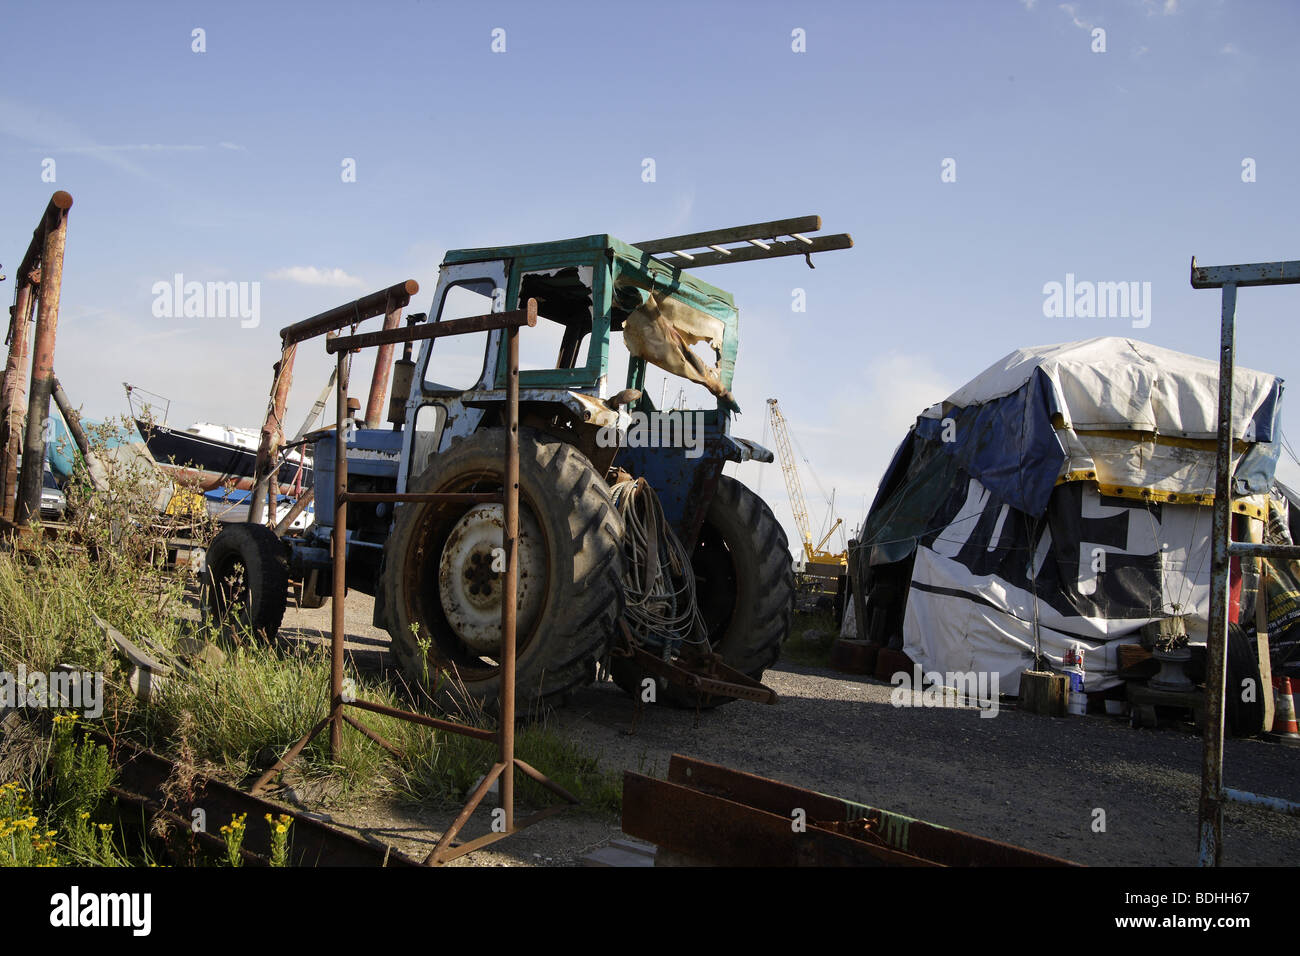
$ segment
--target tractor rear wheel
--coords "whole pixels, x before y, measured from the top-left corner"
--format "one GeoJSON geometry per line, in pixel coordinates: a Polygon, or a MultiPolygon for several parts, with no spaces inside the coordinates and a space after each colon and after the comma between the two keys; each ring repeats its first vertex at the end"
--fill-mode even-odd
{"type": "MultiPolygon", "coordinates": [[[[779,658],[781,646],[789,631],[795,596],[795,581],[787,537],[766,503],[743,483],[723,475],[692,554],[698,604],[713,652],[721,654],[727,665],[757,680],[779,658]]],[[[639,695],[644,674],[627,658],[614,657],[610,665],[610,677],[627,693],[639,695]]],[[[703,697],[683,687],[670,684],[661,690],[663,700],[680,707],[715,707],[733,698],[703,697]]]]}
{"type": "MultiPolygon", "coordinates": [[[[593,679],[597,661],[604,656],[624,605],[620,543],[622,528],[606,482],[575,446],[520,428],[519,580],[516,649],[516,699],[521,709],[556,700],[593,679]]],[[[380,586],[382,610],[394,652],[408,677],[445,705],[471,704],[493,712],[499,707],[502,581],[499,560],[503,534],[503,506],[417,503],[400,506],[385,552],[380,586]]],[[[412,492],[500,492],[506,437],[502,429],[487,429],[454,443],[448,451],[434,457],[428,469],[409,483],[412,492]]]]}
{"type": "Polygon", "coordinates": [[[209,620],[219,628],[232,628],[237,636],[246,633],[269,642],[276,637],[286,609],[288,582],[288,559],[284,545],[269,527],[249,523],[227,524],[215,537],[206,551],[203,581],[206,593],[205,607],[209,620]]]}

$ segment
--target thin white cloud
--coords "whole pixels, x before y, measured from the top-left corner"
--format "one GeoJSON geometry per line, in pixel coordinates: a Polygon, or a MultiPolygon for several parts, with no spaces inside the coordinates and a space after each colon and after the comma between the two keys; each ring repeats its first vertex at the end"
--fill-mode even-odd
{"type": "Polygon", "coordinates": [[[193,152],[202,151],[208,148],[202,145],[176,144],[96,144],[77,146],[50,146],[38,148],[34,151],[81,153],[93,155],[120,152],[193,152]]]}
{"type": "Polygon", "coordinates": [[[148,179],[147,173],[128,159],[121,150],[96,150],[96,141],[77,126],[64,120],[49,110],[0,96],[0,134],[10,136],[49,152],[55,150],[54,143],[69,143],[73,145],[58,148],[86,150],[87,154],[121,170],[148,179]]]}
{"type": "Polygon", "coordinates": [[[1024,7],[1028,11],[1033,9],[1036,4],[1037,0],[1018,0],[1024,7]]]}
{"type": "Polygon", "coordinates": [[[1226,44],[1221,48],[1220,53],[1224,55],[1235,55],[1239,53],[1239,48],[1232,42],[1226,44]]]}
{"type": "Polygon", "coordinates": [[[1084,20],[1079,16],[1077,8],[1073,3],[1061,3],[1058,8],[1070,17],[1074,25],[1081,29],[1090,31],[1094,25],[1090,22],[1084,20]]]}
{"type": "Polygon", "coordinates": [[[328,269],[321,269],[314,266],[293,266],[277,270],[268,275],[268,279],[282,279],[306,285],[338,287],[360,286],[364,281],[358,277],[353,276],[338,268],[328,269]]]}
{"type": "Polygon", "coordinates": [[[234,143],[226,141],[222,141],[218,143],[219,148],[235,151],[247,151],[247,147],[234,143]]]}

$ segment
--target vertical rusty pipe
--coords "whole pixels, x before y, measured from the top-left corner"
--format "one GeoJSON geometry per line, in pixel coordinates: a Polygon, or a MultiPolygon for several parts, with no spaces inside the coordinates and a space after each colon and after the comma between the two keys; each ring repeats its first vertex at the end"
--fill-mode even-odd
{"type": "Polygon", "coordinates": [[[500,721],[500,761],[504,767],[501,783],[501,800],[505,813],[505,833],[514,832],[514,759],[517,591],[518,583],[519,469],[519,384],[518,373],[519,357],[518,328],[511,327],[506,330],[507,345],[506,420],[506,453],[504,483],[504,532],[505,570],[502,588],[502,667],[500,721]]]}
{"type": "Polygon", "coordinates": [[[33,518],[39,521],[45,450],[45,432],[52,390],[54,357],[68,214],[73,199],[66,192],[55,193],[46,215],[37,324],[33,341],[27,424],[24,442],[24,466],[20,475],[15,521],[22,524],[33,518]]]}
{"type": "Polygon", "coordinates": [[[331,600],[331,711],[330,750],[332,759],[337,760],[340,752],[343,709],[342,692],[344,665],[344,610],[346,586],[347,504],[345,495],[347,480],[346,434],[347,400],[350,352],[338,352],[336,384],[336,427],[334,492],[334,524],[332,536],[332,566],[333,576],[331,600]]]}
{"type": "MultiPolygon", "coordinates": [[[[389,343],[378,346],[364,418],[367,427],[376,428],[383,419],[384,410],[383,406],[392,366],[395,343],[389,343]]],[[[391,330],[397,328],[401,321],[402,308],[398,307],[386,312],[383,330],[391,330]]]]}
{"type": "Polygon", "coordinates": [[[278,469],[274,467],[283,436],[282,424],[292,381],[297,344],[289,344],[283,347],[281,358],[273,367],[274,381],[267,413],[262,427],[256,464],[248,523],[260,524],[266,519],[266,497],[274,490],[278,493],[278,469]]]}
{"type": "Polygon", "coordinates": [[[17,485],[17,459],[22,447],[22,425],[26,410],[25,367],[27,363],[30,319],[37,300],[32,293],[33,284],[29,276],[21,276],[15,304],[11,309],[10,345],[3,381],[0,385],[0,449],[0,518],[11,522],[15,512],[17,485]]]}
{"type": "Polygon", "coordinates": [[[1206,705],[1203,735],[1202,774],[1199,807],[1199,866],[1221,865],[1223,816],[1222,769],[1227,636],[1228,632],[1231,511],[1231,473],[1236,284],[1229,283],[1222,286],[1222,297],[1216,477],[1211,546],[1212,560],[1207,643],[1206,705]]]}

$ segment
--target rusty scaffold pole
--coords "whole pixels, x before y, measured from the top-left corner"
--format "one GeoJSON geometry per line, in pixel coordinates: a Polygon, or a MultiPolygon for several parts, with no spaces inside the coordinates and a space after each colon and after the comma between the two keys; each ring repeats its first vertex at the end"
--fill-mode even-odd
{"type": "Polygon", "coordinates": [[[27,408],[26,387],[26,372],[30,323],[37,299],[33,293],[38,266],[24,275],[17,290],[15,303],[10,310],[11,317],[8,340],[9,350],[2,384],[0,388],[0,518],[7,522],[13,521],[16,502],[17,484],[17,463],[22,450],[23,428],[27,408]]]}
{"type": "Polygon", "coordinates": [[[17,272],[19,288],[11,314],[10,351],[0,395],[3,406],[4,441],[0,471],[0,492],[3,496],[3,517],[20,525],[38,518],[45,454],[45,439],[54,379],[54,357],[68,214],[73,198],[65,191],[56,191],[50,199],[17,272]],[[21,442],[24,466],[14,482],[18,445],[17,441],[23,401],[22,369],[28,349],[27,331],[28,313],[34,306],[36,314],[35,336],[30,342],[31,372],[26,398],[27,421],[21,442]]]}

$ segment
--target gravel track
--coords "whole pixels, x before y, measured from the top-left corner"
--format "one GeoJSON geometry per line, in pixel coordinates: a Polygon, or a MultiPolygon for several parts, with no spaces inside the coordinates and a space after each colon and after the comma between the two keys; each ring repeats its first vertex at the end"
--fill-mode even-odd
{"type": "MultiPolygon", "coordinates": [[[[890,685],[817,668],[780,664],[765,677],[782,699],[773,707],[738,701],[702,714],[647,704],[632,734],[634,703],[609,681],[583,689],[554,718],[554,725],[612,769],[629,769],[662,776],[674,751],[1091,865],[1195,865],[1201,744],[1191,729],[1132,730],[1125,719],[1099,716],[1052,719],[1001,708],[991,719],[972,708],[896,708],[890,704],[890,685]],[[1105,832],[1093,832],[1096,809],[1105,811],[1105,832]]],[[[618,833],[615,822],[562,814],[468,859],[498,865],[571,865],[592,845],[618,833]]],[[[1230,865],[1292,865],[1300,856],[1300,819],[1248,808],[1229,808],[1225,816],[1225,862],[1230,865]]],[[[1254,740],[1226,740],[1224,772],[1227,785],[1300,802],[1300,749],[1254,740]]],[[[376,804],[334,816],[380,838],[400,830],[413,853],[429,841],[427,829],[446,825],[441,814],[409,814],[376,804]]],[[[369,599],[353,594],[347,604],[349,647],[362,667],[387,667],[386,635],[369,625],[369,599]]],[[[285,628],[327,629],[329,604],[315,612],[289,610],[285,628]]]]}

